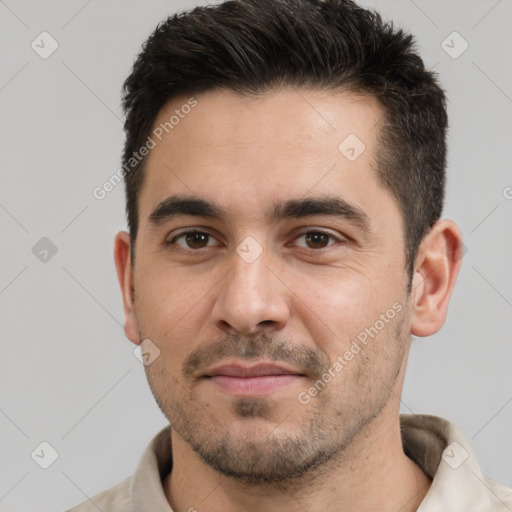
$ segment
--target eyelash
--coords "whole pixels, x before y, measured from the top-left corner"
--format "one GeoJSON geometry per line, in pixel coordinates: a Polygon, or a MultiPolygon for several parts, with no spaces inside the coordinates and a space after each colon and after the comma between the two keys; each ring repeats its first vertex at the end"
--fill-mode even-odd
{"type": "MultiPolygon", "coordinates": [[[[177,240],[189,234],[202,234],[212,238],[215,238],[211,234],[205,231],[197,230],[189,230],[181,233],[175,236],[169,241],[165,242],[166,246],[175,246],[177,240]]],[[[320,229],[311,229],[295,235],[294,240],[300,237],[305,235],[314,233],[315,234],[319,233],[325,235],[334,240],[340,243],[344,243],[346,241],[333,235],[332,233],[324,231],[320,229]]],[[[208,248],[208,246],[199,249],[185,248],[178,245],[176,250],[180,251],[193,252],[199,252],[203,250],[208,248]]],[[[309,250],[317,252],[327,249],[336,244],[330,244],[325,247],[318,248],[318,249],[299,246],[303,249],[309,250]]]]}

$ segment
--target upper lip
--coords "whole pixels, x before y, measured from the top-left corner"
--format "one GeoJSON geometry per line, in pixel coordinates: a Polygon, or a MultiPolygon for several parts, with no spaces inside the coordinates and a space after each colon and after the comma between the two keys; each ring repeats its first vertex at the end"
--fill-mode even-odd
{"type": "Polygon", "coordinates": [[[270,363],[259,363],[254,365],[250,365],[238,363],[233,363],[231,364],[224,364],[214,367],[206,372],[204,376],[209,377],[222,375],[222,376],[245,377],[251,377],[271,375],[304,375],[295,369],[287,367],[283,365],[270,363]]]}

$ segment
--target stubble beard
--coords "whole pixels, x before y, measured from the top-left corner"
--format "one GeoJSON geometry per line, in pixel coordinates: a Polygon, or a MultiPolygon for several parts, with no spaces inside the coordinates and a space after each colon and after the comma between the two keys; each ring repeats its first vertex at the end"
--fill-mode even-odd
{"type": "Polygon", "coordinates": [[[195,387],[188,388],[182,383],[173,383],[176,379],[163,367],[147,367],[146,372],[151,390],[159,407],[170,422],[173,431],[180,436],[203,461],[219,473],[243,485],[295,488],[311,481],[349,461],[348,451],[358,437],[380,414],[393,394],[402,365],[409,334],[404,332],[405,317],[400,317],[385,339],[375,341],[381,348],[367,346],[310,403],[311,407],[300,403],[294,393],[290,398],[296,401],[296,415],[300,420],[298,428],[286,430],[276,423],[275,404],[269,398],[255,397],[233,398],[230,410],[222,414],[222,419],[231,414],[237,422],[247,422],[247,428],[238,428],[235,436],[228,425],[223,425],[205,406],[195,392],[195,387]],[[342,385],[336,386],[336,379],[343,379],[342,385]]]}

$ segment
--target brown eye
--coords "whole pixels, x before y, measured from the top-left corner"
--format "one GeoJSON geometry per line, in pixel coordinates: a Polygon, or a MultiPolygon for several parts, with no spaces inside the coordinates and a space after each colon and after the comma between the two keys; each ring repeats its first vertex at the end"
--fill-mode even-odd
{"type": "Polygon", "coordinates": [[[327,246],[330,236],[325,233],[319,232],[310,232],[305,234],[305,239],[307,244],[312,248],[322,248],[327,246]]]}
{"type": "Polygon", "coordinates": [[[209,235],[205,233],[196,232],[192,232],[186,234],[185,238],[186,242],[190,248],[196,249],[205,247],[208,241],[209,235]]]}
{"type": "Polygon", "coordinates": [[[319,229],[311,229],[308,231],[304,231],[296,236],[292,244],[303,249],[307,249],[321,253],[322,249],[328,250],[332,246],[337,246],[339,249],[347,243],[347,238],[340,234],[323,231],[319,229]]]}
{"type": "Polygon", "coordinates": [[[211,244],[207,243],[210,241],[211,235],[205,232],[197,231],[188,231],[180,234],[170,240],[167,244],[169,245],[173,245],[175,244],[182,248],[187,249],[195,249],[195,250],[204,248],[211,244]],[[186,245],[181,244],[176,241],[184,238],[186,245]]]}

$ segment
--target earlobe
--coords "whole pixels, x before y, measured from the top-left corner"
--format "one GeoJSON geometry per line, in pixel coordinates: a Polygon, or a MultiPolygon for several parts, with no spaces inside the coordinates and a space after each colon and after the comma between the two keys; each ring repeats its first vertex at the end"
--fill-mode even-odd
{"type": "Polygon", "coordinates": [[[412,303],[411,334],[419,337],[432,335],[442,327],[445,321],[449,302],[460,267],[462,255],[462,239],[459,227],[451,220],[439,220],[432,228],[422,241],[418,252],[412,289],[412,303]]]}
{"type": "Polygon", "coordinates": [[[122,296],[125,319],[124,328],[125,333],[129,340],[136,344],[140,344],[139,328],[135,312],[133,267],[131,260],[131,246],[129,233],[122,231],[115,236],[114,251],[114,257],[118,279],[120,285],[122,296]]]}

